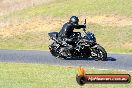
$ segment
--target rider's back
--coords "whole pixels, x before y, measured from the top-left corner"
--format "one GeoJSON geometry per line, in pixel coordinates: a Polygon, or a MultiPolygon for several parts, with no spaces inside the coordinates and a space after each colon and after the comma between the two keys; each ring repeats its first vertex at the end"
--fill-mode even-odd
{"type": "Polygon", "coordinates": [[[73,33],[74,28],[73,25],[67,22],[68,23],[65,23],[59,33],[59,37],[62,37],[69,38],[73,33]]]}

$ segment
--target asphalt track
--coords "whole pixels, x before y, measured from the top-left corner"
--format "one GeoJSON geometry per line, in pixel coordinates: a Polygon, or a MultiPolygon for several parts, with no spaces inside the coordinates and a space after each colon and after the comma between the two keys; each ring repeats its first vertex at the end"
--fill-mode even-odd
{"type": "Polygon", "coordinates": [[[108,69],[116,69],[123,70],[132,71],[132,54],[108,54],[108,56],[107,61],[94,61],[94,59],[90,58],[70,58],[66,60],[62,60],[56,59],[49,53],[51,52],[46,51],[30,50],[0,50],[0,62],[9,62],[22,63],[26,63],[43,64],[59,65],[70,66],[82,66],[90,68],[108,69]]]}

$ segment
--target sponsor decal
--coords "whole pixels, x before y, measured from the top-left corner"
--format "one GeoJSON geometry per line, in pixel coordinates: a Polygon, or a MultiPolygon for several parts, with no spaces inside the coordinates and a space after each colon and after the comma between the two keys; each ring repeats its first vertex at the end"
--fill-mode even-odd
{"type": "Polygon", "coordinates": [[[131,76],[128,74],[86,74],[85,69],[81,67],[79,69],[79,74],[76,75],[76,80],[79,85],[81,85],[93,83],[99,83],[97,84],[102,83],[110,83],[108,84],[113,83],[111,84],[115,83],[113,84],[120,83],[130,83],[131,79],[131,76]]]}

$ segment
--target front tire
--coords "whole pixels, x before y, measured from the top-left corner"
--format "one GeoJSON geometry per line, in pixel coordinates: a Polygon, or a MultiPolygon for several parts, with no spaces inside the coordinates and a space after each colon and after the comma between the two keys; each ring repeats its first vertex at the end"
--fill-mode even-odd
{"type": "Polygon", "coordinates": [[[105,49],[101,46],[98,44],[97,45],[96,44],[92,50],[94,54],[95,52],[96,56],[92,56],[95,57],[96,62],[97,61],[100,60],[105,61],[107,58],[107,53],[105,49]]]}

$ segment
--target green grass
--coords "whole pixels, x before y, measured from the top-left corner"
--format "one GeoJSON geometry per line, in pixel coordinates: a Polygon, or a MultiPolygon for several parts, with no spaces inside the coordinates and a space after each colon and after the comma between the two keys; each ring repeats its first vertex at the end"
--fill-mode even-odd
{"type": "Polygon", "coordinates": [[[49,16],[62,17],[74,15],[81,15],[79,16],[86,15],[114,15],[112,14],[116,15],[127,16],[132,16],[132,1],[130,0],[75,0],[77,1],[71,0],[66,1],[68,0],[63,1],[61,0],[57,0],[51,3],[45,4],[44,4],[32,7],[26,8],[22,10],[14,11],[14,12],[9,14],[3,17],[8,18],[12,18],[12,17],[16,18],[20,18],[24,19],[29,18],[36,16],[49,16]]]}
{"type": "Polygon", "coordinates": [[[6,37],[2,38],[1,36],[0,41],[0,48],[3,49],[48,49],[48,47],[47,47],[49,42],[48,41],[47,32],[36,32],[38,33],[34,32],[31,32],[27,33],[19,35],[8,37],[4,38],[6,37]]]}
{"type": "MultiPolygon", "coordinates": [[[[77,83],[75,78],[78,73],[77,68],[79,67],[75,67],[57,66],[46,65],[32,64],[25,64],[7,63],[0,63],[0,88],[80,88],[80,87],[77,83]]],[[[84,88],[119,88],[130,88],[132,87],[132,83],[128,84],[87,84],[81,87],[84,88]]],[[[118,74],[129,73],[131,76],[131,73],[130,72],[120,71],[104,70],[100,70],[87,68],[86,71],[87,74],[118,74]]]]}

